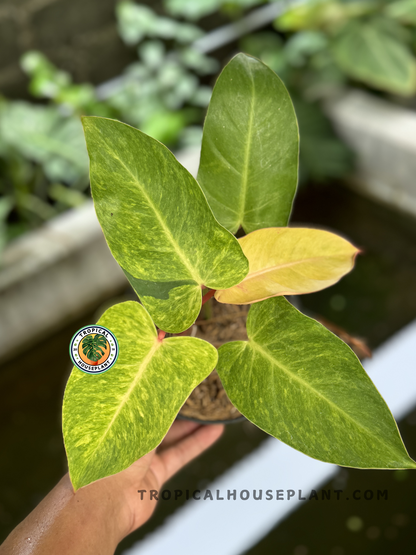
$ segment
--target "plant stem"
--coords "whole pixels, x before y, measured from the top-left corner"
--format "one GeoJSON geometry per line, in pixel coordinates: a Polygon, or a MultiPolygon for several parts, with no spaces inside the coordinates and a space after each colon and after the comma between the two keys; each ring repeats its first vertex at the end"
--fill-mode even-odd
{"type": "Polygon", "coordinates": [[[206,293],[202,298],[202,306],[210,299],[213,297],[216,291],[215,289],[212,289],[206,293]]]}
{"type": "Polygon", "coordinates": [[[161,342],[164,338],[166,334],[166,332],[162,330],[159,329],[158,334],[158,341],[160,341],[161,342]]]}

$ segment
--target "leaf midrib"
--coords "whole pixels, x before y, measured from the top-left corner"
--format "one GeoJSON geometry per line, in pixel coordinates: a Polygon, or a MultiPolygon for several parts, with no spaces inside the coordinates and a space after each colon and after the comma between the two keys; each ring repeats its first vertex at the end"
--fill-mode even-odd
{"type": "Polygon", "coordinates": [[[374,436],[374,434],[365,426],[354,418],[312,386],[280,363],[278,363],[268,350],[264,348],[258,343],[253,341],[248,342],[253,349],[258,351],[274,365],[285,373],[290,377],[311,391],[330,405],[336,409],[336,411],[344,415],[349,420],[364,431],[366,435],[370,437],[374,442],[374,439],[396,457],[398,452],[388,444],[381,442],[379,438],[374,436]]]}
{"type": "Polygon", "coordinates": [[[247,64],[248,72],[250,76],[251,90],[252,94],[250,98],[250,102],[249,121],[248,126],[246,148],[245,148],[243,169],[241,173],[242,179],[241,186],[242,184],[241,197],[239,211],[239,225],[242,225],[244,220],[246,202],[248,179],[248,171],[250,155],[251,145],[252,130],[253,126],[254,112],[254,81],[251,69],[249,64],[247,64]]]}
{"type": "Polygon", "coordinates": [[[148,195],[135,174],[130,169],[119,157],[112,153],[113,157],[119,161],[119,162],[131,176],[136,183],[148,203],[154,212],[155,215],[161,226],[165,232],[168,239],[172,245],[175,251],[188,271],[189,271],[192,278],[197,281],[198,284],[203,284],[200,276],[190,264],[186,256],[175,239],[166,223],[148,195]]]}
{"type": "MultiPolygon", "coordinates": [[[[103,442],[123,408],[128,401],[132,393],[147,367],[151,361],[155,353],[163,343],[159,341],[155,337],[153,345],[139,366],[136,375],[127,391],[123,396],[106,429],[102,435],[98,443],[90,454],[85,466],[89,463],[103,442]]],[[[135,364],[125,365],[126,366],[136,366],[135,364]]]]}
{"type": "MultiPolygon", "coordinates": [[[[316,257],[312,257],[304,259],[294,261],[283,264],[268,267],[249,274],[241,283],[243,283],[253,278],[270,272],[277,271],[284,268],[298,265],[299,264],[311,262],[326,259],[333,258],[328,256],[318,256],[316,257]]],[[[327,279],[321,281],[328,281],[327,279]]],[[[320,281],[322,280],[317,280],[320,281]]]]}

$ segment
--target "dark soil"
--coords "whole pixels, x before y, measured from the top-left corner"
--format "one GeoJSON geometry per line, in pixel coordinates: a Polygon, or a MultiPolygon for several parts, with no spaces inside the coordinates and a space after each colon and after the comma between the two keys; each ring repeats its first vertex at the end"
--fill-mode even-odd
{"type": "Polygon", "coordinates": [[[215,421],[230,421],[242,416],[232,404],[223,388],[221,381],[215,369],[191,394],[180,411],[180,415],[189,418],[201,420],[206,422],[215,421]]]}

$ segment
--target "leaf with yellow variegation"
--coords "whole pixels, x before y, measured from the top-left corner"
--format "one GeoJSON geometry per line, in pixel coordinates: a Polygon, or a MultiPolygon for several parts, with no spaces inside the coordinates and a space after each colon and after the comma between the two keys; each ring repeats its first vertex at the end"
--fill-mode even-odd
{"type": "Polygon", "coordinates": [[[334,284],[353,268],[355,257],[359,250],[346,240],[335,234],[322,230],[302,228],[267,228],[253,232],[238,240],[249,263],[249,273],[241,283],[228,289],[216,291],[215,297],[220,303],[239,304],[249,304],[275,296],[303,294],[318,291],[334,284]]]}
{"type": "Polygon", "coordinates": [[[248,341],[235,341],[220,346],[217,370],[226,392],[235,407],[249,420],[261,429],[292,447],[315,459],[348,467],[390,469],[416,468],[416,463],[408,455],[391,412],[350,348],[322,325],[299,312],[285,298],[273,298],[251,306],[247,321],[248,341]]]}
{"type": "Polygon", "coordinates": [[[114,306],[107,310],[99,320],[99,324],[110,328],[117,338],[119,345],[119,356],[114,366],[102,375],[87,374],[74,367],[66,387],[63,405],[63,431],[71,481],[75,490],[102,478],[118,473],[158,446],[171,426],[179,410],[192,391],[214,368],[218,358],[216,348],[201,339],[190,337],[171,337],[159,340],[154,323],[145,308],[137,302],[128,301],[114,306]]]}
{"type": "Polygon", "coordinates": [[[248,264],[235,237],[221,226],[215,218],[203,192],[196,181],[165,146],[133,127],[114,120],[98,117],[83,117],[83,123],[90,160],[90,173],[91,189],[97,216],[112,254],[157,326],[170,333],[179,333],[189,328],[196,319],[201,308],[201,285],[214,289],[227,288],[240,282],[247,273],[248,264]]]}

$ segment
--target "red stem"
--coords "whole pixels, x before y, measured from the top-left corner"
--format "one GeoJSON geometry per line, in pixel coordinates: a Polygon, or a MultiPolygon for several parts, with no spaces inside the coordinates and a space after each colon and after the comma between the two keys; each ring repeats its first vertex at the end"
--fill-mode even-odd
{"type": "Polygon", "coordinates": [[[202,298],[202,306],[209,300],[213,297],[216,291],[215,289],[212,289],[206,293],[202,298]]]}
{"type": "Polygon", "coordinates": [[[161,342],[164,338],[166,334],[166,332],[162,330],[159,329],[158,334],[158,341],[160,341],[161,342]]]}

